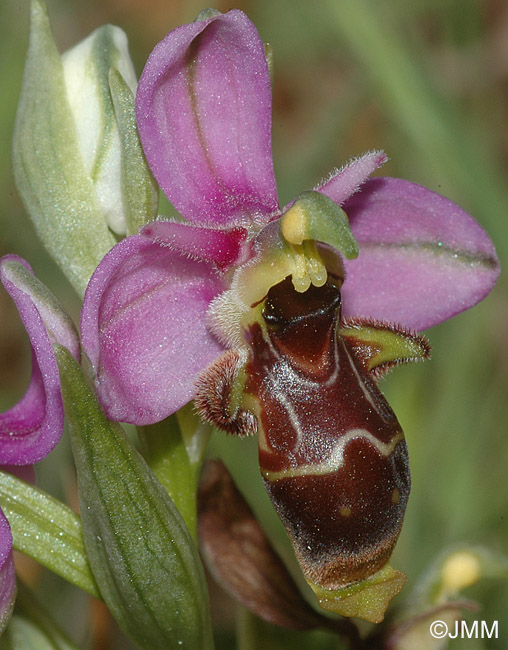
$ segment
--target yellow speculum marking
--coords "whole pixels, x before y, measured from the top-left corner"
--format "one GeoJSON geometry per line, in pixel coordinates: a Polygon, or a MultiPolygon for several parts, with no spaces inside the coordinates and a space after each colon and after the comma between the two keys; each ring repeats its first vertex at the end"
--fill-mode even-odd
{"type": "Polygon", "coordinates": [[[400,498],[400,492],[398,488],[395,488],[392,493],[392,499],[391,499],[393,504],[397,504],[399,502],[400,498]]]}
{"type": "Polygon", "coordinates": [[[351,508],[345,506],[341,508],[340,508],[339,512],[341,516],[347,517],[351,516],[352,513],[351,508]]]}

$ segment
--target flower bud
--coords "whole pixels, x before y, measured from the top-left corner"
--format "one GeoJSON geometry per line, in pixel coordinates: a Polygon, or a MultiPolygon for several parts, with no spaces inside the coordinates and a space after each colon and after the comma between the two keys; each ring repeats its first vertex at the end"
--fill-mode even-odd
{"type": "Polygon", "coordinates": [[[124,202],[121,184],[121,143],[109,86],[109,69],[114,66],[118,70],[133,93],[136,89],[136,77],[128,51],[127,37],[120,28],[110,25],[104,25],[96,30],[85,39],[62,55],[63,72],[68,102],[72,114],[78,146],[86,175],[92,180],[97,206],[111,230],[120,235],[125,235],[127,231],[124,202]]]}
{"type": "Polygon", "coordinates": [[[473,601],[464,599],[461,592],[485,577],[506,579],[508,572],[508,559],[503,555],[484,546],[459,545],[445,550],[432,564],[417,583],[412,595],[405,605],[404,612],[408,617],[397,620],[386,635],[383,647],[387,650],[410,650],[414,648],[425,648],[429,650],[443,650],[447,645],[449,638],[455,638],[456,623],[463,617],[464,611],[476,612],[480,606],[473,601]]]}
{"type": "Polygon", "coordinates": [[[460,545],[447,549],[437,558],[426,572],[419,583],[414,599],[416,608],[430,605],[438,605],[454,600],[466,589],[484,578],[506,579],[508,575],[508,557],[484,546],[460,545]]]}
{"type": "Polygon", "coordinates": [[[156,191],[142,154],[133,123],[136,80],[124,33],[118,28],[106,24],[61,57],[56,47],[45,8],[40,0],[33,0],[29,45],[13,143],[14,174],[18,189],[41,240],[78,292],[82,294],[92,273],[104,255],[117,241],[115,234],[121,236],[139,229],[136,215],[142,212],[145,219],[153,218],[156,207],[156,191]],[[114,89],[110,89],[110,70],[116,69],[114,89]]]}

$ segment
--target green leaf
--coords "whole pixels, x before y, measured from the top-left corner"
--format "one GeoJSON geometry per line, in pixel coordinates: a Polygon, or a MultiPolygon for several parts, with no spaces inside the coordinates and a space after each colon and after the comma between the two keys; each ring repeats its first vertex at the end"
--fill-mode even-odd
{"type": "Polygon", "coordinates": [[[123,631],[144,650],[196,649],[205,650],[212,647],[211,627],[208,610],[208,600],[202,567],[193,541],[175,505],[146,463],[125,437],[120,427],[107,419],[85,381],[81,369],[66,349],[56,346],[55,351],[60,369],[63,400],[70,429],[77,474],[85,543],[90,563],[103,598],[123,631]]]}
{"type": "Polygon", "coordinates": [[[99,592],[89,566],[84,545],[80,520],[79,516],[63,504],[40,489],[31,485],[12,475],[0,471],[0,505],[8,520],[12,531],[14,548],[31,557],[44,566],[94,596],[100,598],[99,592]]]}
{"type": "Polygon", "coordinates": [[[28,588],[18,581],[18,595],[15,612],[4,634],[0,640],[0,650],[25,650],[29,649],[44,650],[79,650],[77,646],[61,631],[56,623],[38,602],[28,588]]]}
{"type": "Polygon", "coordinates": [[[14,174],[18,190],[43,244],[67,276],[79,294],[83,294],[90,277],[102,258],[116,242],[93,198],[94,190],[92,179],[86,174],[77,139],[76,128],[68,101],[61,58],[54,41],[45,8],[40,0],[33,0],[32,4],[29,46],[15,128],[13,147],[13,160],[14,174]]]}
{"type": "Polygon", "coordinates": [[[118,69],[111,68],[109,76],[110,89],[120,136],[122,153],[122,184],[126,209],[127,234],[136,234],[143,225],[155,219],[158,208],[158,187],[147,165],[137,130],[134,96],[118,69]]]}

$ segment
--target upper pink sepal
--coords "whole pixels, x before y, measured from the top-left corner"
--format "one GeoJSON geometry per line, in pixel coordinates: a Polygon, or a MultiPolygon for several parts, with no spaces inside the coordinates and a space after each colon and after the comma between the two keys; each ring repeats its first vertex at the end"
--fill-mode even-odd
{"type": "Polygon", "coordinates": [[[59,371],[53,351],[53,342],[67,347],[77,360],[80,356],[79,340],[71,320],[53,295],[33,274],[30,265],[24,260],[14,255],[7,255],[0,262],[0,278],[5,288],[15,303],[28,335],[32,349],[32,374],[28,388],[23,398],[13,407],[0,415],[0,465],[23,465],[38,462],[48,454],[58,442],[63,430],[63,408],[60,390],[59,371]]]}
{"type": "Polygon", "coordinates": [[[198,260],[203,260],[216,263],[219,268],[223,270],[240,261],[242,254],[242,244],[247,236],[246,228],[238,227],[227,230],[207,228],[177,222],[160,220],[149,223],[141,229],[140,234],[161,245],[166,246],[175,251],[198,260]]]}
{"type": "Polygon", "coordinates": [[[224,289],[223,279],[212,264],[187,258],[167,247],[161,246],[140,235],[136,235],[123,240],[107,254],[91,278],[84,300],[81,325],[83,346],[95,370],[98,395],[108,417],[113,420],[143,425],[160,421],[192,399],[196,376],[222,353],[223,348],[206,328],[205,315],[210,301],[224,289]]]}
{"type": "Polygon", "coordinates": [[[278,204],[271,149],[271,98],[270,79],[263,44],[255,27],[242,11],[233,10],[224,15],[218,14],[206,20],[181,26],[168,34],[154,49],[148,60],[139,82],[136,102],[139,133],[150,168],[168,198],[188,221],[209,226],[219,226],[249,223],[253,218],[262,219],[278,209],[278,204]]]}
{"type": "Polygon", "coordinates": [[[484,229],[455,203],[423,187],[404,180],[391,178],[370,179],[343,206],[350,219],[352,229],[361,249],[358,259],[345,261],[346,277],[342,292],[345,317],[358,316],[399,323],[412,329],[422,330],[437,324],[472,306],[484,298],[493,287],[499,274],[499,266],[494,246],[484,229]]]}

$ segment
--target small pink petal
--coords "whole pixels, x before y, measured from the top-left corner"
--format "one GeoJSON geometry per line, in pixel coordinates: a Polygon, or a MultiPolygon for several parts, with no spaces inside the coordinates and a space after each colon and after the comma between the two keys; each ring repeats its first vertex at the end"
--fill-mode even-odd
{"type": "Polygon", "coordinates": [[[360,247],[360,256],[355,260],[345,261],[346,279],[342,291],[345,317],[359,316],[400,323],[412,329],[422,330],[437,324],[472,306],[484,298],[493,287],[499,274],[499,267],[494,246],[487,234],[478,223],[455,203],[423,187],[400,179],[381,178],[367,181],[360,192],[352,196],[344,205],[360,247]]]}
{"type": "Polygon", "coordinates": [[[387,155],[382,151],[373,151],[365,154],[359,158],[353,160],[347,165],[331,175],[329,179],[315,188],[316,190],[321,192],[340,205],[362,186],[373,172],[387,161],[387,155]]]}
{"type": "Polygon", "coordinates": [[[223,230],[207,228],[169,221],[153,221],[141,229],[140,234],[148,238],[155,243],[169,247],[170,249],[198,260],[213,262],[222,270],[239,261],[242,251],[242,243],[247,237],[246,229],[238,227],[227,230],[223,230]]]}
{"type": "Polygon", "coordinates": [[[271,150],[271,94],[269,73],[262,42],[254,26],[242,11],[234,10],[224,15],[216,15],[206,20],[185,25],[169,33],[151,54],[139,82],[137,97],[137,112],[139,132],[147,160],[154,175],[169,199],[188,221],[204,225],[221,226],[250,223],[253,218],[264,219],[278,208],[271,150]]]}
{"type": "Polygon", "coordinates": [[[222,280],[211,264],[189,259],[140,235],[124,239],[108,253],[92,276],[85,296],[82,315],[82,334],[83,346],[94,367],[99,398],[108,416],[113,420],[143,425],[160,421],[189,401],[193,397],[195,377],[222,353],[223,348],[208,331],[205,324],[205,314],[211,300],[224,289],[222,280]]]}
{"type": "Polygon", "coordinates": [[[56,299],[47,288],[34,277],[30,265],[17,256],[9,255],[0,260],[0,279],[16,305],[29,337],[32,348],[32,376],[24,397],[13,407],[0,415],[0,464],[24,465],[40,461],[53,449],[60,439],[63,429],[63,407],[61,398],[58,366],[53,351],[53,343],[58,343],[67,347],[78,360],[80,355],[79,341],[72,322],[56,299]]]}

